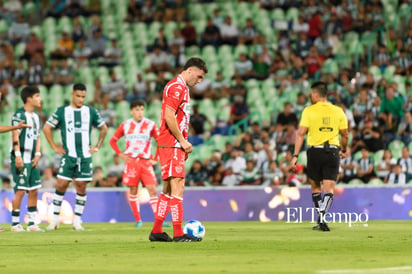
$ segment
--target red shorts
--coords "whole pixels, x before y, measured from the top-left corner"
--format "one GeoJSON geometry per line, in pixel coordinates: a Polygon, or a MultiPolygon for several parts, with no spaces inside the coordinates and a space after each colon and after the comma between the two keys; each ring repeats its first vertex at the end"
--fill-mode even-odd
{"type": "Polygon", "coordinates": [[[180,148],[166,148],[158,147],[158,151],[160,159],[161,169],[161,175],[163,180],[166,180],[171,177],[176,177],[185,178],[185,165],[186,153],[180,148]]]}
{"type": "Polygon", "coordinates": [[[149,162],[149,160],[136,158],[138,159],[133,159],[125,164],[122,184],[130,187],[137,186],[141,180],[143,186],[150,185],[156,185],[157,183],[153,167],[149,162]]]}

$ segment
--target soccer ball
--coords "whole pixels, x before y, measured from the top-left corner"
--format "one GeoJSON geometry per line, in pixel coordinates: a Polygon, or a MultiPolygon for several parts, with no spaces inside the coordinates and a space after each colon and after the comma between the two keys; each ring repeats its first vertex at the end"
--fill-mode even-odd
{"type": "Polygon", "coordinates": [[[195,220],[191,220],[187,222],[186,223],[183,229],[184,233],[196,238],[203,239],[206,231],[204,225],[199,221],[195,220]]]}

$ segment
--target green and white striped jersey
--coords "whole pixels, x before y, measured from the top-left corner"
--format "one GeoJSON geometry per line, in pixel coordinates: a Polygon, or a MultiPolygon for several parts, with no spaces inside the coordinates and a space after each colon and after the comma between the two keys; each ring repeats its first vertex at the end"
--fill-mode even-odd
{"type": "MultiPolygon", "coordinates": [[[[19,139],[21,155],[24,163],[31,163],[35,155],[36,149],[37,140],[40,133],[40,120],[38,114],[33,112],[31,113],[27,112],[24,108],[20,108],[13,114],[11,123],[16,126],[19,122],[24,121],[28,125],[33,126],[29,128],[17,129],[20,134],[19,139]]],[[[11,151],[14,156],[14,149],[12,144],[11,151]]]]}
{"type": "Polygon", "coordinates": [[[92,156],[89,152],[89,147],[91,143],[91,131],[93,126],[101,128],[105,123],[96,109],[88,105],[84,105],[80,108],[74,108],[70,105],[65,105],[58,108],[49,118],[47,123],[54,128],[60,128],[62,144],[68,156],[76,158],[88,158],[92,156]]]}

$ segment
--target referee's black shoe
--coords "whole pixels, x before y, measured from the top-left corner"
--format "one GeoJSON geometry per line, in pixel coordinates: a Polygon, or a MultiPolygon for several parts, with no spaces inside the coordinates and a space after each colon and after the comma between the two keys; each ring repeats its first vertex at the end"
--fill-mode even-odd
{"type": "Polygon", "coordinates": [[[312,230],[321,230],[320,225],[318,224],[314,226],[313,225],[312,230]]]}
{"type": "Polygon", "coordinates": [[[327,223],[319,223],[320,231],[324,231],[325,232],[330,231],[329,227],[328,227],[327,223]]]}
{"type": "Polygon", "coordinates": [[[173,238],[173,241],[176,242],[198,242],[202,240],[201,238],[196,238],[187,234],[184,234],[184,235],[176,237],[173,238]]]}
{"type": "Polygon", "coordinates": [[[160,233],[155,233],[151,232],[149,238],[150,241],[167,242],[172,242],[172,239],[168,234],[164,232],[160,233]]]}

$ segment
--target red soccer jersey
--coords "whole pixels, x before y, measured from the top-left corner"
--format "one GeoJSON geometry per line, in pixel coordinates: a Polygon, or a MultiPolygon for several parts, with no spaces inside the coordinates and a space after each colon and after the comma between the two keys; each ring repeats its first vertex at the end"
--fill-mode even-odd
{"type": "Polygon", "coordinates": [[[180,148],[181,146],[175,137],[171,132],[166,124],[164,114],[165,116],[165,109],[168,108],[172,109],[174,111],[178,127],[182,134],[185,139],[187,139],[189,129],[190,113],[190,99],[189,88],[181,75],[179,75],[169,82],[166,86],[163,93],[163,98],[162,103],[160,125],[160,132],[159,137],[156,144],[160,147],[169,147],[180,148]]]}
{"type": "Polygon", "coordinates": [[[120,151],[117,145],[117,140],[124,136],[126,140],[126,148],[124,152],[126,154],[133,158],[137,158],[150,159],[152,154],[151,153],[151,137],[157,140],[159,135],[158,130],[155,123],[149,119],[143,118],[141,122],[137,122],[132,119],[128,119],[120,125],[111,139],[110,144],[118,155],[120,151]]]}

